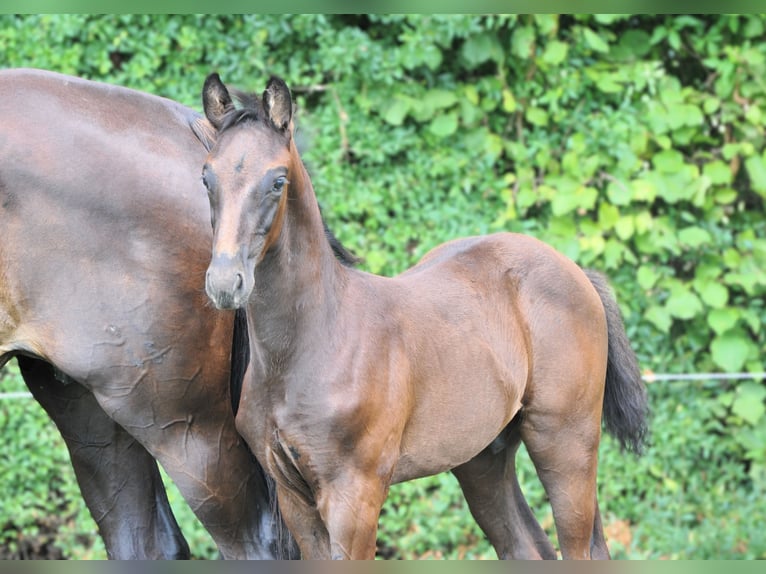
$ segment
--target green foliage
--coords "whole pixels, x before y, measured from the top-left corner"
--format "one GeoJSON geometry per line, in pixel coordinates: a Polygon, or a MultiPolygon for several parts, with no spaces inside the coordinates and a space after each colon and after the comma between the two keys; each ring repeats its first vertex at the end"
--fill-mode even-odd
{"type": "MultiPolygon", "coordinates": [[[[764,371],[766,268],[766,48],[763,15],[367,15],[221,15],[0,16],[0,66],[38,66],[169,96],[197,108],[203,78],[214,69],[230,84],[259,91],[270,73],[285,76],[297,99],[299,137],[307,143],[304,155],[328,221],[342,241],[365,258],[365,269],[386,275],[403,271],[438,243],[460,236],[510,230],[538,236],[581,264],[605,271],[615,288],[631,339],[646,372],[764,371]]],[[[616,554],[628,557],[764,557],[766,550],[742,533],[759,527],[747,507],[756,505],[766,482],[766,422],[763,381],[748,381],[728,386],[652,387],[653,445],[643,460],[626,459],[607,439],[602,450],[601,489],[607,524],[628,524],[634,539],[616,554]]],[[[396,487],[382,519],[382,547],[391,555],[484,556],[488,547],[469,520],[453,479],[439,477],[396,487]]],[[[528,464],[520,463],[533,508],[549,523],[544,497],[528,464]]]]}
{"type": "MultiPolygon", "coordinates": [[[[4,559],[42,556],[52,558],[67,556],[78,556],[84,558],[104,558],[101,538],[96,538],[96,526],[86,509],[76,485],[67,450],[54,425],[33,399],[0,400],[0,434],[3,438],[3,446],[0,450],[0,490],[2,501],[0,516],[0,558],[4,559]]],[[[11,370],[10,366],[0,370],[0,393],[27,391],[16,369],[11,370]]]]}

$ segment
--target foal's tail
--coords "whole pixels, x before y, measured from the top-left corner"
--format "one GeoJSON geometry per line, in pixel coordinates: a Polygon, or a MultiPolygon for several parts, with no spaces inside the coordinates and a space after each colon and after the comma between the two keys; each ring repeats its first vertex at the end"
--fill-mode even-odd
{"type": "Polygon", "coordinates": [[[636,356],[631,347],[625,330],[618,305],[604,276],[593,270],[584,270],[599,295],[606,314],[608,338],[608,354],[603,409],[603,420],[607,431],[616,438],[624,449],[640,454],[642,450],[647,428],[648,405],[646,391],[641,376],[636,356]]]}

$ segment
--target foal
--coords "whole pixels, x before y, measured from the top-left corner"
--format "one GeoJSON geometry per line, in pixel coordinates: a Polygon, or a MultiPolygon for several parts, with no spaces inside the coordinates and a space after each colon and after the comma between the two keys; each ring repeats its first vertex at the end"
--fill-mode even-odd
{"type": "Polygon", "coordinates": [[[456,240],[435,248],[417,265],[396,278],[380,277],[339,265],[324,239],[322,223],[313,188],[294,144],[291,95],[283,80],[271,78],[261,101],[250,98],[243,109],[235,109],[227,89],[213,73],[203,87],[204,112],[219,134],[203,168],[203,180],[208,190],[214,230],[213,254],[206,278],[206,292],[218,308],[247,308],[251,360],[236,421],[237,428],[277,483],[279,502],[286,522],[299,544],[304,558],[374,558],[379,513],[391,484],[452,469],[458,478],[472,512],[500,557],[555,557],[555,552],[523,498],[514,469],[516,449],[523,440],[550,500],[564,558],[608,558],[596,497],[597,454],[603,409],[607,425],[626,446],[639,450],[645,429],[646,395],[616,307],[601,276],[589,275],[553,249],[530,237],[507,233],[456,240]]]}

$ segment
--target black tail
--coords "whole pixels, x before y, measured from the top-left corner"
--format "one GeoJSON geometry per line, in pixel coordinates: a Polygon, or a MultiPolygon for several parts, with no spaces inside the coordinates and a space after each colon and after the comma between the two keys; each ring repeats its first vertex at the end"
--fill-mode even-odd
{"type": "MultiPolygon", "coordinates": [[[[250,455],[257,467],[262,483],[266,486],[272,519],[270,532],[263,531],[259,533],[265,543],[270,544],[273,555],[279,560],[300,559],[300,552],[294,539],[285,525],[278,505],[275,481],[266,473],[251,451],[250,455]]],[[[235,313],[234,329],[231,354],[230,387],[231,402],[234,414],[238,411],[244,377],[250,358],[250,353],[246,314],[245,309],[237,309],[235,313]]],[[[268,526],[264,524],[264,529],[268,530],[268,526]]]]}
{"type": "Polygon", "coordinates": [[[608,354],[603,411],[603,420],[607,431],[616,438],[624,449],[641,454],[647,431],[648,404],[646,390],[642,380],[636,356],[627,337],[618,305],[604,276],[593,270],[584,271],[598,293],[606,313],[608,337],[608,354]]]}

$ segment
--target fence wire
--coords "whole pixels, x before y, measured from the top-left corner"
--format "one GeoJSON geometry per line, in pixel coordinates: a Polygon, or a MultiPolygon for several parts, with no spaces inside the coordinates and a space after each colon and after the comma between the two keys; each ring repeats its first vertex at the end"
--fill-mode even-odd
{"type": "MultiPolygon", "coordinates": [[[[681,374],[659,373],[646,373],[641,377],[645,383],[650,384],[661,382],[684,382],[717,381],[754,380],[766,380],[766,372],[755,372],[753,373],[742,372],[738,373],[693,373],[681,374]]],[[[5,400],[28,399],[33,398],[32,394],[26,391],[0,393],[0,401],[5,400]]]]}

